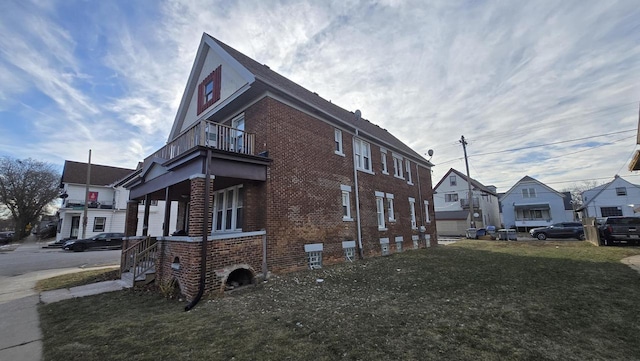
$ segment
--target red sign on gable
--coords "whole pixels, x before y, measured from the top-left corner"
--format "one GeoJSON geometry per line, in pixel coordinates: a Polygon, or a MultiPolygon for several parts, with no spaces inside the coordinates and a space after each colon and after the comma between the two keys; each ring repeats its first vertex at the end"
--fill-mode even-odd
{"type": "Polygon", "coordinates": [[[88,198],[89,202],[97,202],[98,198],[98,193],[100,192],[89,192],[88,194],[88,198]]]}

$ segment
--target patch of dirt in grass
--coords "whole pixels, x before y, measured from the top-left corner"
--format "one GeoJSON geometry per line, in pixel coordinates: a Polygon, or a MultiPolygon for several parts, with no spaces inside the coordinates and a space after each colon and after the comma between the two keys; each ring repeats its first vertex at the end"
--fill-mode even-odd
{"type": "Polygon", "coordinates": [[[224,296],[202,301],[190,312],[182,312],[185,303],[166,300],[159,294],[129,290],[40,306],[45,356],[49,360],[153,360],[157,359],[210,360],[534,360],[640,359],[640,351],[634,338],[640,330],[640,318],[635,306],[640,296],[640,277],[617,259],[606,250],[594,247],[593,259],[581,251],[536,245],[527,246],[516,242],[478,244],[458,245],[421,250],[274,277],[268,282],[224,296]],[[72,343],[91,344],[91,349],[76,350],[64,346],[72,343]]]}

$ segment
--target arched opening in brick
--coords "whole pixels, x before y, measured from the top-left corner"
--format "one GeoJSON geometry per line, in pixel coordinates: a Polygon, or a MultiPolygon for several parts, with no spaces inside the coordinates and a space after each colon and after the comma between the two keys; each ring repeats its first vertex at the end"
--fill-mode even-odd
{"type": "Polygon", "coordinates": [[[230,273],[227,278],[225,284],[225,291],[230,291],[245,286],[250,285],[255,283],[255,278],[253,274],[250,269],[244,268],[238,268],[230,273]]]}

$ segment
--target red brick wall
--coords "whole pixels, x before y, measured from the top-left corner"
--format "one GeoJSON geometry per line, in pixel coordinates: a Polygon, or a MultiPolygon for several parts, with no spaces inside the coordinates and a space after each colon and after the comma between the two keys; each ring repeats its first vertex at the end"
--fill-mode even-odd
{"type": "MultiPolygon", "coordinates": [[[[343,128],[343,147],[344,157],[334,154],[334,131],[335,127],[271,98],[264,98],[245,111],[246,130],[256,133],[256,148],[258,152],[267,151],[273,162],[269,168],[267,183],[254,193],[247,192],[247,209],[262,209],[263,218],[258,218],[256,224],[262,223],[267,231],[269,268],[277,273],[308,267],[304,244],[324,243],[323,263],[327,264],[344,261],[342,240],[357,240],[355,198],[353,174],[352,135],[343,128]],[[342,221],[341,185],[351,186],[351,214],[354,221],[342,221]]],[[[391,251],[395,251],[395,236],[404,236],[403,249],[413,249],[412,237],[417,231],[411,230],[408,197],[415,198],[416,215],[418,226],[423,224],[423,199],[430,199],[431,220],[434,220],[431,175],[429,169],[421,168],[418,182],[415,165],[412,161],[412,178],[414,185],[408,185],[407,181],[393,177],[392,149],[388,149],[387,160],[390,175],[381,174],[380,146],[370,141],[374,175],[358,171],[363,245],[365,256],[380,255],[379,238],[390,237],[391,251]],[[378,232],[374,191],[394,194],[394,205],[397,222],[387,225],[388,231],[378,232]],[[419,184],[422,192],[422,199],[417,188],[419,184]]],[[[435,229],[433,221],[426,229],[435,244],[435,229]]],[[[247,223],[253,218],[246,215],[247,223]]]]}
{"type": "MultiPolygon", "coordinates": [[[[207,269],[205,281],[205,294],[214,293],[223,291],[227,276],[236,269],[243,268],[250,270],[255,275],[261,272],[262,258],[262,235],[246,237],[219,240],[209,240],[207,246],[207,269]]],[[[200,276],[201,241],[187,241],[163,240],[158,243],[160,255],[157,260],[157,282],[161,284],[176,279],[183,294],[190,300],[198,293],[200,276]],[[180,269],[173,269],[171,265],[178,256],[180,269]]]]}

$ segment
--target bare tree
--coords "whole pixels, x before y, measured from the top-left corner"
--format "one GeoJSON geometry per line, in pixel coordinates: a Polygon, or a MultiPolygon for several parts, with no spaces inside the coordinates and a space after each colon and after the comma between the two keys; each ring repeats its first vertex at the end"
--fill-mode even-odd
{"type": "Polygon", "coordinates": [[[584,203],[582,197],[582,192],[596,187],[602,184],[594,180],[589,181],[584,181],[580,184],[575,184],[570,187],[565,188],[564,192],[571,191],[571,199],[574,205],[574,209],[580,208],[584,203]]]}
{"type": "Polygon", "coordinates": [[[27,234],[26,225],[33,223],[42,215],[45,208],[53,202],[59,195],[59,186],[60,176],[56,171],[53,165],[31,159],[21,160],[6,157],[0,160],[0,203],[8,210],[15,225],[15,240],[20,239],[27,234]]]}

